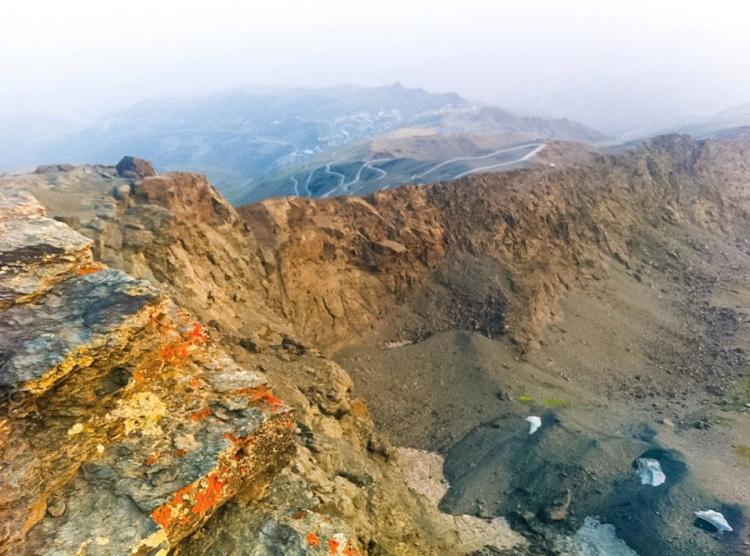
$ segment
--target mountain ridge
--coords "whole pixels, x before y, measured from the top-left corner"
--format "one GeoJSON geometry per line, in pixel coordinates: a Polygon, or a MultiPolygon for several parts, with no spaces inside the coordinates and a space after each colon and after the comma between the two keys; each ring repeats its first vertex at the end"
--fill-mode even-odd
{"type": "MultiPolygon", "coordinates": [[[[203,177],[184,173],[122,177],[111,167],[54,168],[36,174],[3,178],[0,183],[32,192],[53,214],[91,238],[95,258],[160,286],[197,317],[240,364],[263,367],[283,398],[304,416],[291,477],[283,474],[257,505],[230,504],[185,545],[193,550],[236,550],[256,542],[268,509],[303,499],[291,484],[305,481],[317,502],[305,511],[324,508],[372,554],[381,549],[407,554],[482,553],[482,544],[463,549],[455,520],[449,527],[386,461],[395,456],[381,430],[404,447],[443,453],[449,487],[439,506],[453,521],[466,513],[504,533],[491,550],[515,556],[544,553],[574,554],[584,516],[599,515],[615,525],[618,536],[644,556],[742,555],[744,512],[750,505],[750,491],[735,482],[737,456],[712,457],[748,443],[747,427],[726,426],[724,419],[746,424],[743,384],[748,346],[747,321],[750,215],[750,139],[741,133],[731,138],[702,140],[676,135],[660,137],[618,155],[579,151],[574,163],[468,176],[453,182],[394,188],[361,197],[271,199],[235,209],[203,177]],[[739,531],[719,543],[691,524],[694,505],[721,508],[739,531]],[[659,458],[668,476],[668,497],[638,485],[631,464],[644,453],[659,458]],[[524,419],[532,412],[542,417],[543,427],[531,437],[524,419]],[[521,542],[498,521],[506,516],[526,540],[521,542]],[[635,520],[626,509],[636,502],[644,509],[635,520]]],[[[297,533],[272,537],[291,554],[305,553],[297,533]]],[[[544,156],[563,158],[574,147],[554,143],[544,156]]]]}

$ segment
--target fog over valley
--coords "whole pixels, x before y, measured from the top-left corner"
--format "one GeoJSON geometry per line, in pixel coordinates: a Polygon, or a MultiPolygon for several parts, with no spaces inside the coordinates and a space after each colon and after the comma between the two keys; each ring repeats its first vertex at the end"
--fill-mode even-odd
{"type": "Polygon", "coordinates": [[[108,3],[80,0],[63,3],[35,0],[6,6],[0,26],[0,119],[5,137],[24,139],[24,121],[35,120],[38,126],[52,133],[77,127],[112,111],[146,98],[201,95],[245,86],[316,87],[346,84],[373,86],[398,82],[436,92],[456,92],[469,99],[536,114],[572,118],[610,135],[684,116],[707,115],[750,100],[750,40],[746,24],[749,10],[743,2],[721,0],[706,7],[698,2],[601,2],[578,0],[562,3],[545,0],[494,2],[475,0],[460,2],[417,0],[405,3],[391,0],[375,3],[329,0],[313,3],[291,0],[240,4],[219,0],[209,9],[198,1],[132,1],[122,11],[108,3]]]}

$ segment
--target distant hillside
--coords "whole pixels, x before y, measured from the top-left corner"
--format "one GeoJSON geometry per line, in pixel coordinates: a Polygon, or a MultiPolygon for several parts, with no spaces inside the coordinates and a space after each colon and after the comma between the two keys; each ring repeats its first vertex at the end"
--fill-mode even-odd
{"type": "MultiPolygon", "coordinates": [[[[453,93],[437,94],[396,85],[371,88],[348,86],[319,89],[244,89],[198,98],[148,100],[111,115],[96,125],[48,143],[39,149],[39,161],[79,162],[89,160],[117,161],[124,153],[142,156],[154,161],[161,170],[184,169],[206,173],[233,202],[248,201],[268,196],[295,194],[294,182],[290,178],[306,167],[308,173],[329,163],[341,165],[354,164],[360,159],[350,156],[353,149],[368,150],[367,143],[378,137],[389,136],[398,130],[420,129],[435,135],[473,134],[495,136],[491,141],[479,140],[487,148],[469,151],[471,156],[482,156],[511,143],[552,138],[579,141],[597,141],[603,136],[573,121],[520,116],[495,107],[473,104],[453,93]]],[[[332,192],[325,179],[309,190],[314,195],[332,192]]],[[[434,163],[462,154],[444,149],[445,155],[421,158],[434,163]]],[[[326,177],[334,185],[340,180],[333,174],[326,177]]],[[[373,169],[374,177],[382,174],[373,169]]]]}
{"type": "Polygon", "coordinates": [[[750,102],[744,104],[733,106],[711,115],[687,115],[671,118],[646,127],[634,129],[620,137],[625,140],[643,139],[665,133],[685,133],[701,138],[722,136],[734,129],[750,125],[750,102]]]}
{"type": "Polygon", "coordinates": [[[516,168],[524,165],[544,147],[544,143],[524,141],[529,136],[516,133],[485,135],[450,133],[442,134],[429,129],[410,128],[398,130],[394,133],[376,138],[333,153],[329,152],[302,163],[281,168],[234,200],[240,204],[259,201],[265,198],[286,195],[298,195],[312,197],[327,197],[343,194],[363,195],[408,183],[426,183],[452,180],[476,172],[516,168]]]}
{"type": "Polygon", "coordinates": [[[512,169],[527,165],[544,146],[547,141],[558,139],[577,142],[595,142],[604,139],[601,134],[570,120],[519,116],[497,107],[467,104],[418,119],[411,125],[343,148],[326,151],[301,162],[278,168],[234,200],[239,203],[253,202],[280,195],[296,195],[319,197],[347,194],[363,195],[407,183],[428,183],[440,180],[453,180],[474,173],[512,169]]]}

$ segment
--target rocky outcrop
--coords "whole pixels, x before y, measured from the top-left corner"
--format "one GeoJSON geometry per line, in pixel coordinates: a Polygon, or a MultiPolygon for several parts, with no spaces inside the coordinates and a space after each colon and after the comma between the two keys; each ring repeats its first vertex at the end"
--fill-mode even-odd
{"type": "Polygon", "coordinates": [[[64,205],[55,189],[67,180],[66,196],[94,206],[78,211],[56,209],[58,218],[80,220],[80,231],[94,240],[93,252],[101,261],[165,287],[178,303],[199,315],[219,332],[258,349],[278,344],[287,336],[330,353],[362,337],[388,341],[417,340],[438,331],[459,328],[478,330],[491,337],[507,334],[523,348],[537,346],[566,291],[604,276],[611,265],[626,266],[636,276],[639,271],[633,259],[643,236],[683,224],[742,238],[748,209],[746,188],[748,141],[744,135],[730,140],[697,141],[685,136],[667,136],[620,155],[604,156],[588,152],[577,164],[471,176],[456,182],[381,191],[367,198],[346,197],[314,200],[299,198],[271,199],[235,210],[202,177],[180,172],[123,181],[96,167],[84,180],[69,173],[58,175],[55,186],[41,176],[18,180],[50,207],[64,205]]]}
{"type": "Polygon", "coordinates": [[[444,257],[446,244],[439,213],[428,201],[428,189],[404,188],[390,195],[396,202],[384,212],[377,200],[384,198],[381,193],[368,200],[354,197],[321,201],[314,201],[298,198],[275,199],[240,209],[259,243],[263,264],[274,269],[278,277],[284,310],[304,338],[318,346],[331,349],[367,333],[397,302],[402,301],[444,257]]]}
{"type": "Polygon", "coordinates": [[[65,163],[60,164],[44,165],[37,166],[34,173],[41,174],[45,174],[51,172],[65,172],[72,171],[75,167],[71,164],[65,163]]]}
{"type": "Polygon", "coordinates": [[[639,271],[633,259],[644,235],[686,224],[740,238],[748,204],[745,191],[747,138],[706,142],[672,135],[618,156],[588,154],[580,162],[565,166],[471,176],[457,182],[382,191],[367,198],[346,197],[320,200],[297,198],[271,199],[235,210],[201,176],[173,173],[129,181],[116,178],[99,168],[82,179],[75,172],[57,175],[55,186],[40,176],[19,181],[51,207],[63,205],[53,189],[68,181],[67,198],[80,197],[79,205],[94,204],[89,211],[60,211],[55,217],[80,220],[80,231],[93,239],[95,257],[132,275],[160,284],[180,303],[227,337],[259,349],[278,344],[287,336],[330,353],[363,337],[383,342],[417,340],[438,331],[458,328],[478,330],[490,337],[508,335],[524,349],[538,345],[548,324],[556,319],[559,299],[570,289],[601,278],[612,265],[629,266],[635,276],[639,271]],[[125,187],[127,194],[112,194],[125,187]]]}
{"type": "MultiPolygon", "coordinates": [[[[28,194],[6,191],[0,199],[0,295],[3,384],[11,393],[2,423],[6,487],[0,507],[8,538],[31,553],[119,553],[170,550],[185,554],[244,554],[249,545],[260,554],[331,553],[453,554],[481,548],[462,541],[461,532],[484,531],[486,523],[448,518],[406,485],[389,442],[375,429],[365,402],[352,394],[352,381],[344,368],[320,356],[357,341],[401,346],[442,330],[471,329],[490,337],[509,335],[522,352],[544,340],[546,327],[559,316],[558,304],[568,292],[602,279],[615,266],[637,281],[641,279],[644,243],[666,232],[690,228],[710,231],[746,249],[750,145],[745,139],[701,142],[669,136],[619,156],[586,155],[582,164],[471,177],[454,183],[382,191],[368,198],[274,199],[235,210],[202,177],[183,173],[120,176],[112,167],[91,167],[11,178],[15,186],[32,192],[60,220],[74,224],[80,234],[49,218],[28,194]],[[121,530],[108,524],[124,521],[133,526],[121,530]]],[[[492,535],[505,540],[501,522],[491,522],[492,535]]],[[[550,522],[565,512],[551,506],[550,522]]]]}
{"type": "Polygon", "coordinates": [[[140,158],[129,156],[124,156],[118,163],[115,168],[119,177],[130,178],[142,178],[155,175],[156,173],[151,163],[140,158]]]}
{"type": "Polygon", "coordinates": [[[261,375],[242,368],[212,343],[200,324],[148,283],[91,262],[91,241],[45,216],[45,210],[26,194],[3,189],[0,195],[0,253],[5,291],[0,327],[0,385],[3,390],[0,442],[3,488],[0,503],[2,550],[26,554],[164,554],[205,522],[223,504],[240,492],[259,492],[292,456],[294,423],[286,405],[271,393],[261,375]]]}
{"type": "Polygon", "coordinates": [[[29,194],[13,190],[5,193],[0,200],[0,235],[3,249],[0,261],[0,309],[32,299],[42,294],[63,277],[72,275],[80,269],[92,264],[90,240],[72,231],[68,226],[46,217],[43,208],[29,194]]]}

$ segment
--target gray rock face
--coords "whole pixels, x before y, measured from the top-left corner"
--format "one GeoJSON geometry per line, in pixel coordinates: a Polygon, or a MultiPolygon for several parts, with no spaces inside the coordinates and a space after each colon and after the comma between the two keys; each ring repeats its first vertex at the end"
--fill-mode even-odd
{"type": "Polygon", "coordinates": [[[95,357],[98,349],[104,348],[115,332],[121,331],[134,324],[147,306],[155,304],[159,298],[158,291],[144,282],[133,279],[118,271],[107,269],[94,273],[69,279],[52,289],[39,301],[16,305],[6,310],[0,326],[0,352],[4,354],[0,374],[0,385],[35,390],[43,389],[44,382],[61,378],[71,370],[64,362],[86,351],[95,357]]]}
{"type": "Polygon", "coordinates": [[[91,263],[91,240],[77,233],[64,224],[47,217],[43,208],[29,194],[5,187],[0,189],[0,309],[32,298],[43,293],[58,281],[91,263]]]}

